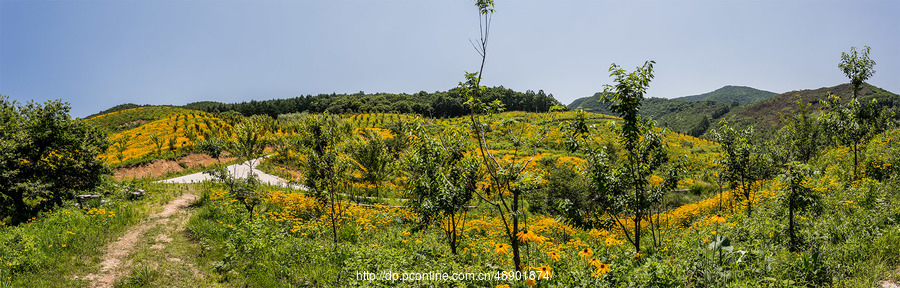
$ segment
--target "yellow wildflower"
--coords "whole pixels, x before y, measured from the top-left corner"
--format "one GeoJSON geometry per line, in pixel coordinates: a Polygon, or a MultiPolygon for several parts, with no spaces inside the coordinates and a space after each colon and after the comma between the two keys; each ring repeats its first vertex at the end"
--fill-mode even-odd
{"type": "Polygon", "coordinates": [[[595,272],[592,273],[592,276],[597,277],[601,277],[610,271],[609,270],[609,269],[611,265],[607,264],[600,264],[595,271],[595,272]]]}
{"type": "Polygon", "coordinates": [[[558,261],[560,258],[560,254],[556,252],[549,252],[548,254],[553,261],[558,261]]]}
{"type": "Polygon", "coordinates": [[[588,258],[592,256],[593,255],[593,251],[589,248],[585,248],[579,252],[579,255],[584,258],[588,258]]]}
{"type": "Polygon", "coordinates": [[[711,217],[711,218],[714,223],[724,223],[726,222],[725,218],[717,214],[711,217]]]}

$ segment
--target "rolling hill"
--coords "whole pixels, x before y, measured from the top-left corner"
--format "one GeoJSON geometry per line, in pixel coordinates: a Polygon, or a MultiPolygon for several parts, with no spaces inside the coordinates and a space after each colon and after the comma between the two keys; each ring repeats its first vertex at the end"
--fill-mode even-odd
{"type": "Polygon", "coordinates": [[[200,114],[204,112],[170,106],[160,106],[140,105],[130,104],[122,104],[85,118],[86,122],[91,123],[110,132],[114,132],[123,131],[135,128],[145,123],[169,117],[180,114],[200,114]]]}
{"type": "MultiPolygon", "coordinates": [[[[642,116],[654,119],[659,126],[667,127],[677,132],[695,136],[703,135],[716,120],[726,114],[735,106],[733,102],[742,103],[750,103],[767,96],[769,92],[747,87],[735,86],[726,86],[711,92],[699,95],[682,97],[673,99],[659,98],[645,98],[641,111],[642,116]]],[[[605,103],[598,102],[602,97],[602,91],[591,96],[577,99],[566,107],[573,109],[581,107],[592,112],[614,115],[607,107],[605,103]]]]}
{"type": "MultiPolygon", "coordinates": [[[[781,117],[798,111],[798,97],[805,103],[811,104],[810,112],[819,111],[822,107],[818,101],[827,99],[829,92],[840,97],[845,101],[852,97],[852,87],[849,83],[835,86],[786,92],[756,103],[736,107],[722,117],[737,127],[745,127],[752,124],[758,133],[767,135],[773,133],[782,126],[781,117]]],[[[896,109],[900,104],[900,95],[885,90],[865,83],[860,90],[858,96],[861,101],[868,102],[875,99],[880,106],[889,109],[896,109]]]]}
{"type": "Polygon", "coordinates": [[[712,101],[727,104],[731,104],[736,102],[740,105],[750,104],[770,98],[778,94],[771,92],[743,86],[730,86],[730,85],[718,89],[714,91],[698,95],[675,98],[674,99],[694,102],[701,101],[712,101]]]}
{"type": "MultiPolygon", "coordinates": [[[[670,99],[658,98],[645,98],[641,111],[642,116],[654,119],[659,126],[668,127],[674,131],[697,137],[709,134],[710,129],[715,127],[720,119],[725,119],[732,125],[739,128],[754,124],[756,132],[767,135],[773,133],[782,126],[781,116],[799,111],[797,101],[799,96],[804,102],[812,104],[809,111],[814,112],[821,109],[819,101],[827,98],[828,93],[832,93],[847,101],[851,96],[851,84],[842,84],[831,87],[793,91],[774,95],[761,100],[754,100],[769,92],[746,87],[727,86],[705,94],[670,99]]],[[[872,85],[864,84],[859,93],[860,100],[867,101],[874,99],[883,107],[890,109],[900,106],[900,96],[872,85]]],[[[582,107],[592,112],[614,115],[604,103],[597,102],[603,93],[597,93],[592,96],[577,99],[567,106],[571,109],[582,107]]]]}

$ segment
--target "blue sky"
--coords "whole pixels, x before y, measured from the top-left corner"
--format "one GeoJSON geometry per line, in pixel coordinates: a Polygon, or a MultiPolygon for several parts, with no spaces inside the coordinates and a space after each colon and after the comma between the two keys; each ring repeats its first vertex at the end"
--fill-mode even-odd
{"type": "MultiPolygon", "coordinates": [[[[60,99],[71,103],[73,115],[82,117],[121,103],[180,105],[201,100],[228,102],[294,97],[300,95],[326,93],[443,91],[456,86],[465,71],[476,71],[480,59],[468,40],[478,38],[478,16],[472,0],[376,1],[16,1],[0,0],[0,93],[18,101],[60,99]]],[[[615,62],[630,70],[648,60],[657,60],[656,76],[648,92],[650,97],[678,97],[708,92],[726,85],[742,85],[779,93],[801,89],[814,89],[849,82],[837,67],[841,52],[865,45],[871,46],[877,72],[868,82],[896,93],[900,92],[900,1],[499,1],[496,5],[483,84],[520,90],[544,90],[566,104],[577,98],[591,95],[610,82],[608,67],[615,62]]]]}

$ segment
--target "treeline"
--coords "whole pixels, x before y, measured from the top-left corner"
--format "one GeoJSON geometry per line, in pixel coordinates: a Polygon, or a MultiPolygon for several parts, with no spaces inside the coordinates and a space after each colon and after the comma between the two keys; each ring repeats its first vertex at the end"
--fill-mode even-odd
{"type": "MultiPolygon", "coordinates": [[[[281,114],[304,112],[320,113],[327,112],[335,114],[352,113],[369,113],[373,112],[388,113],[415,113],[432,117],[456,117],[465,115],[469,112],[464,104],[466,100],[459,88],[455,88],[448,91],[430,93],[423,91],[413,94],[403,93],[399,94],[383,93],[367,94],[362,92],[351,94],[329,94],[309,95],[286,99],[280,99],[234,103],[229,104],[209,101],[189,103],[184,108],[216,113],[234,111],[246,116],[257,115],[268,115],[274,118],[281,114]]],[[[547,94],[542,90],[536,92],[529,90],[523,93],[499,86],[488,88],[480,95],[481,101],[488,102],[498,100],[503,103],[507,111],[547,112],[552,106],[561,104],[551,94],[547,94]]]]}

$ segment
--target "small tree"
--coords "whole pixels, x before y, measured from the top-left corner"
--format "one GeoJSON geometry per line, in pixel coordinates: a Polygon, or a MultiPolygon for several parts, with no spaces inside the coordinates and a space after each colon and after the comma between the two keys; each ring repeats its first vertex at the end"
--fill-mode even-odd
{"type": "Polygon", "coordinates": [[[714,138],[718,141],[723,152],[724,156],[718,163],[723,166],[722,177],[728,182],[733,190],[733,199],[744,198],[747,202],[747,213],[749,217],[752,213],[752,199],[751,187],[756,178],[754,166],[754,156],[759,157],[758,153],[758,147],[753,141],[753,127],[751,126],[743,130],[738,130],[731,126],[730,127],[724,119],[720,122],[721,128],[713,132],[714,138]]]}
{"type": "Polygon", "coordinates": [[[127,149],[128,147],[128,143],[130,140],[131,136],[129,135],[123,135],[123,136],[115,141],[114,141],[113,145],[112,145],[115,150],[117,159],[121,162],[124,160],[124,153],[127,149]]]}
{"type": "Polygon", "coordinates": [[[869,103],[862,103],[857,99],[852,99],[847,103],[842,104],[839,98],[831,94],[827,101],[822,101],[824,108],[830,110],[822,116],[823,125],[828,128],[825,132],[838,144],[848,146],[853,154],[853,179],[858,179],[859,175],[858,169],[859,163],[859,153],[868,138],[881,132],[890,125],[890,117],[886,115],[887,111],[881,109],[874,100],[869,103]]]}
{"type": "Polygon", "coordinates": [[[376,197],[380,197],[380,185],[389,175],[389,167],[393,159],[384,140],[376,133],[370,130],[366,130],[364,136],[368,141],[358,140],[354,145],[353,149],[349,150],[351,158],[358,164],[358,168],[362,173],[362,180],[375,186],[376,197]]]}
{"type": "Polygon", "coordinates": [[[443,137],[434,137],[428,134],[420,124],[411,132],[418,139],[413,146],[412,154],[406,161],[408,169],[410,193],[416,197],[413,208],[421,218],[420,224],[423,226],[437,222],[443,231],[452,253],[456,255],[462,233],[466,212],[466,205],[472,199],[480,175],[479,170],[480,164],[477,158],[464,156],[467,149],[466,134],[445,131],[443,137]]]}
{"type": "MultiPolygon", "coordinates": [[[[251,221],[255,207],[262,202],[259,189],[260,185],[258,178],[253,172],[254,162],[263,155],[266,146],[268,142],[265,132],[260,124],[258,119],[250,118],[246,118],[241,121],[236,128],[236,136],[234,140],[223,145],[232,155],[237,157],[239,161],[246,161],[249,169],[247,175],[242,179],[232,173],[228,173],[224,167],[220,166],[216,166],[212,169],[206,172],[218,179],[227,185],[231,196],[242,204],[248,212],[248,216],[251,221]]],[[[212,154],[218,155],[223,147],[221,147],[215,138],[200,147],[207,150],[212,154]]]]}
{"type": "MultiPolygon", "coordinates": [[[[584,149],[586,138],[590,132],[586,120],[586,113],[582,107],[578,107],[575,111],[576,113],[575,119],[563,122],[560,127],[560,132],[562,132],[564,138],[563,140],[565,148],[570,152],[575,152],[584,149]]],[[[551,110],[560,110],[564,109],[564,106],[554,106],[551,110]]]]}
{"type": "Polygon", "coordinates": [[[795,213],[799,210],[813,206],[817,201],[817,196],[807,185],[806,180],[809,173],[809,166],[795,161],[788,163],[782,178],[787,184],[788,192],[784,200],[788,208],[788,219],[789,249],[793,252],[798,250],[799,241],[796,235],[795,221],[795,213]]]}
{"type": "Polygon", "coordinates": [[[225,148],[230,154],[238,158],[239,161],[246,161],[249,169],[249,173],[253,174],[253,169],[259,158],[263,156],[265,149],[270,142],[267,131],[264,127],[271,118],[263,115],[256,115],[248,119],[243,119],[235,128],[235,137],[232,141],[228,142],[225,148]]]}
{"type": "Polygon", "coordinates": [[[151,143],[154,145],[155,149],[154,151],[157,157],[161,157],[165,143],[157,134],[151,134],[150,137],[151,143]]]}
{"type": "Polygon", "coordinates": [[[204,172],[226,185],[230,196],[242,204],[248,213],[248,220],[252,221],[255,208],[263,201],[259,196],[260,183],[256,175],[251,173],[244,178],[240,178],[236,177],[231,173],[221,164],[215,164],[212,168],[204,172]]]}
{"type": "Polygon", "coordinates": [[[861,55],[856,51],[856,47],[852,47],[849,53],[842,52],[839,67],[844,74],[849,78],[852,89],[852,98],[848,103],[841,105],[838,97],[830,96],[828,101],[823,101],[822,105],[831,110],[825,116],[825,120],[833,138],[839,143],[850,147],[854,156],[853,179],[859,178],[858,167],[858,152],[866,137],[876,134],[885,126],[874,123],[880,119],[885,120],[887,117],[880,117],[881,112],[874,99],[872,103],[864,104],[858,101],[858,92],[867,79],[874,75],[874,69],[875,61],[869,58],[870,47],[866,46],[861,55]]]}
{"type": "Polygon", "coordinates": [[[781,118],[785,124],[779,131],[776,137],[781,139],[780,143],[786,148],[785,151],[791,154],[788,158],[797,160],[803,163],[807,163],[811,158],[819,152],[819,149],[822,145],[821,135],[822,130],[820,121],[813,117],[809,113],[809,108],[811,104],[803,102],[801,97],[798,94],[797,106],[798,104],[798,113],[781,118]]]}
{"type": "Polygon", "coordinates": [[[625,158],[621,160],[621,168],[614,168],[616,163],[610,163],[604,152],[590,152],[589,161],[591,181],[594,197],[608,212],[625,234],[626,238],[635,248],[637,252],[641,252],[642,221],[647,220],[650,224],[654,244],[660,246],[661,240],[657,233],[658,223],[650,216],[654,207],[658,206],[665,192],[676,187],[678,168],[670,158],[661,134],[657,132],[653,122],[642,119],[638,112],[645,94],[653,75],[653,61],[648,61],[631,73],[617,65],[612,64],[609,70],[615,79],[615,85],[605,85],[603,101],[609,103],[609,109],[622,116],[622,124],[618,126],[619,141],[625,149],[625,158]],[[658,185],[651,185],[648,178],[656,173],[663,176],[664,181],[658,185]],[[626,216],[633,224],[632,228],[627,227],[628,222],[619,216],[626,216]]]}
{"type": "Polygon", "coordinates": [[[215,137],[211,136],[197,144],[196,150],[202,153],[214,158],[219,162],[221,155],[224,150],[224,144],[215,137]]]}
{"type": "Polygon", "coordinates": [[[177,154],[176,152],[178,147],[177,144],[177,137],[172,137],[168,139],[167,143],[168,145],[167,146],[170,151],[173,155],[174,158],[175,156],[176,158],[177,154]]]}
{"type": "Polygon", "coordinates": [[[871,49],[869,46],[864,46],[865,48],[860,56],[856,50],[856,47],[851,47],[850,53],[842,52],[839,67],[844,74],[849,78],[852,86],[852,93],[853,99],[856,99],[862,84],[875,73],[874,66],[876,62],[868,57],[871,49]]]}
{"type": "Polygon", "coordinates": [[[184,135],[188,140],[189,149],[194,147],[196,144],[198,137],[197,131],[192,127],[194,126],[189,126],[184,129],[184,135]]]}
{"type": "Polygon", "coordinates": [[[336,250],[338,241],[337,228],[339,219],[342,212],[339,201],[339,191],[342,187],[340,182],[347,168],[345,160],[340,158],[342,142],[351,134],[352,128],[349,123],[327,114],[308,117],[304,119],[302,132],[303,136],[298,143],[300,146],[298,150],[302,151],[307,155],[305,163],[299,163],[304,167],[306,178],[304,183],[312,194],[319,202],[322,207],[327,207],[333,234],[333,239],[336,250]]]}

